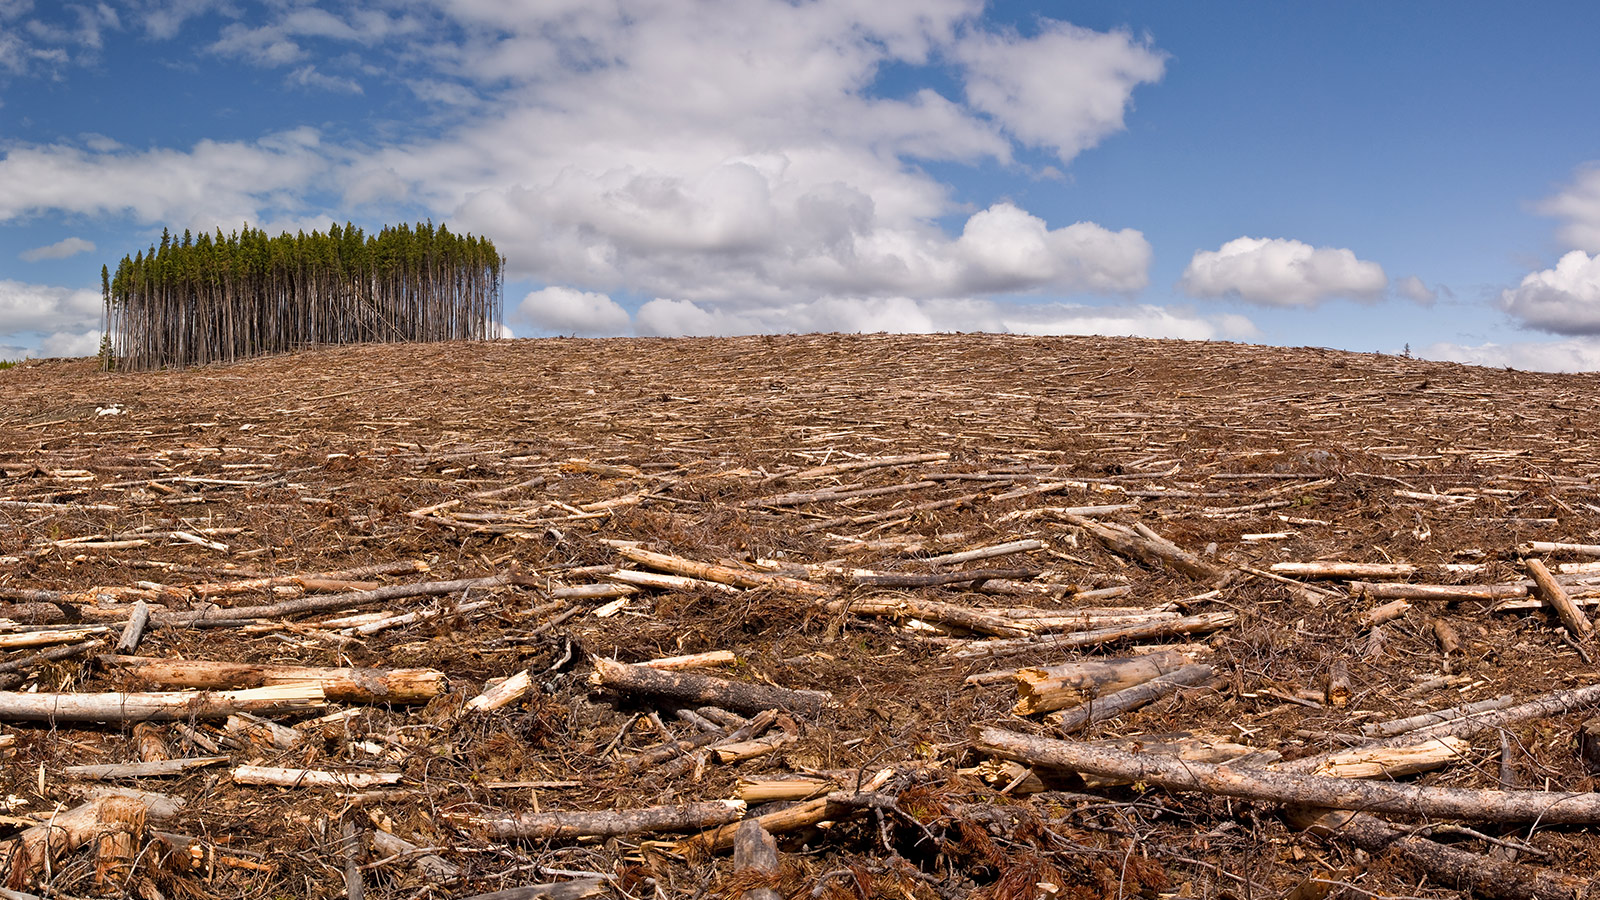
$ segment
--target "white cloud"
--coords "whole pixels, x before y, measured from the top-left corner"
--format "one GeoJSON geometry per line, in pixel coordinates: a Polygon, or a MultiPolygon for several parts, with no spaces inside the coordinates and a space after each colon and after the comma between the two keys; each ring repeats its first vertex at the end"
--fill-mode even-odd
{"type": "Polygon", "coordinates": [[[1566,372],[1600,371],[1600,340],[1587,337],[1576,337],[1564,340],[1543,342],[1519,342],[1504,344],[1489,343],[1473,346],[1468,346],[1451,343],[1437,343],[1422,349],[1419,356],[1429,359],[1460,362],[1476,365],[1535,371],[1566,372]]]}
{"type": "Polygon", "coordinates": [[[638,334],[657,336],[718,336],[780,332],[876,332],[899,333],[978,332],[1042,335],[1089,334],[1178,338],[1202,340],[1217,338],[1248,338],[1260,334],[1251,322],[1240,316],[1202,317],[1187,309],[1137,305],[1101,307],[1054,302],[1027,304],[1005,303],[982,299],[914,299],[905,297],[863,298],[827,297],[813,301],[754,309],[733,308],[660,297],[643,305],[634,319],[638,334]]]}
{"type": "Polygon", "coordinates": [[[82,332],[58,332],[48,335],[41,341],[37,355],[44,357],[84,357],[98,355],[100,348],[102,332],[98,329],[82,332]]]}
{"type": "Polygon", "coordinates": [[[1564,220],[1558,231],[1558,236],[1570,247],[1600,253],[1600,162],[1592,162],[1578,168],[1571,184],[1555,196],[1547,199],[1540,206],[1540,212],[1564,220]]]}
{"type": "Polygon", "coordinates": [[[246,221],[256,223],[286,206],[297,209],[315,179],[326,174],[330,161],[313,130],[299,129],[252,142],[201,141],[189,150],[97,151],[62,144],[12,146],[0,162],[0,223],[48,209],[88,215],[132,215],[137,221],[207,229],[218,226],[233,230],[246,221]]]}
{"type": "Polygon", "coordinates": [[[1518,287],[1502,292],[1500,303],[1505,310],[1527,326],[1552,333],[1572,335],[1600,335],[1600,253],[1592,258],[1582,250],[1573,250],[1562,256],[1555,267],[1531,273],[1524,278],[1518,287]]]}
{"type": "Polygon", "coordinates": [[[1038,35],[1030,38],[972,30],[956,43],[953,54],[967,69],[965,92],[970,104],[990,115],[1023,143],[1050,149],[1064,162],[1123,127],[1124,111],[1136,86],[1162,78],[1165,55],[1121,31],[1103,33],[1048,20],[1041,23],[1038,35]]]}
{"type": "Polygon", "coordinates": [[[1234,297],[1253,304],[1282,307],[1312,307],[1334,296],[1368,300],[1377,298],[1387,286],[1387,278],[1378,263],[1360,260],[1348,249],[1311,246],[1297,240],[1241,237],[1226,243],[1217,251],[1197,251],[1181,277],[1179,286],[1194,297],[1234,297]]]}
{"type": "Polygon", "coordinates": [[[566,287],[552,286],[527,294],[510,316],[516,324],[527,323],[540,332],[575,336],[614,336],[628,333],[630,325],[629,315],[621,306],[604,294],[578,291],[566,287]]]}
{"type": "Polygon", "coordinates": [[[100,322],[103,302],[100,291],[31,284],[6,279],[0,281],[0,339],[13,339],[19,334],[27,332],[45,332],[81,329],[100,322]]]}
{"type": "Polygon", "coordinates": [[[1439,294],[1438,289],[1431,289],[1417,276],[1411,275],[1398,280],[1394,284],[1394,292],[1403,298],[1425,306],[1430,306],[1437,301],[1439,294]]]}
{"type": "Polygon", "coordinates": [[[18,255],[23,261],[33,262],[48,259],[64,259],[80,253],[91,252],[95,250],[96,246],[93,242],[74,236],[62,240],[50,245],[34,248],[25,251],[18,255]]]}

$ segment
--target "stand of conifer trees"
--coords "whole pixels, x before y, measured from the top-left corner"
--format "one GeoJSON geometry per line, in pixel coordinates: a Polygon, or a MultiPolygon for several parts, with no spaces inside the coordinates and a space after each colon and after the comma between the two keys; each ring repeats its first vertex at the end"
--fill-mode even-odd
{"type": "Polygon", "coordinates": [[[108,368],[140,370],[221,362],[324,344],[493,338],[502,316],[502,259],[489,239],[452,233],[444,225],[388,226],[374,237],[351,225],[272,238],[259,229],[174,238],[164,230],[160,244],[121,261],[114,273],[102,266],[107,341],[102,355],[108,368]]]}

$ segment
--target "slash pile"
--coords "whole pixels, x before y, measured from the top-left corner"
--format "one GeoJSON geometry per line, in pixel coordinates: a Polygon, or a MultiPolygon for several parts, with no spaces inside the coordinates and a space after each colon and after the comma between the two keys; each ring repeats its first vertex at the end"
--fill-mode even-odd
{"type": "Polygon", "coordinates": [[[726,339],[550,341],[347,347],[181,372],[101,374],[89,360],[32,362],[0,373],[0,858],[5,896],[282,897],[806,897],[1017,898],[1434,896],[1583,897],[1600,855],[1600,688],[1592,616],[1600,597],[1600,381],[1329,351],[1126,339],[827,335],[726,339]]]}

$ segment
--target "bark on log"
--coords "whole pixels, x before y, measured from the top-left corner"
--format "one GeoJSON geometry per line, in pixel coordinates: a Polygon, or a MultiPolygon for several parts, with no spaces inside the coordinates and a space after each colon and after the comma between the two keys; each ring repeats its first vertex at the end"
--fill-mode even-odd
{"type": "Polygon", "coordinates": [[[1019,670],[1015,675],[1018,700],[1011,712],[1019,716],[1050,712],[1086,702],[1090,699],[1120,690],[1168,673],[1192,662],[1189,657],[1174,651],[1163,651],[1140,656],[1083,661],[1048,667],[1032,667],[1019,670]]]}
{"type": "Polygon", "coordinates": [[[1173,790],[1199,791],[1224,797],[1431,818],[1453,818],[1490,822],[1539,822],[1543,824],[1593,824],[1600,821],[1600,795],[1584,792],[1469,790],[1242,769],[1110,750],[1083,743],[1040,738],[982,726],[974,728],[974,746],[979,751],[1032,764],[1132,780],[1173,790]]]}
{"type": "Polygon", "coordinates": [[[737,800],[717,800],[624,810],[574,811],[554,811],[494,817],[446,814],[447,818],[459,826],[481,827],[496,839],[529,839],[540,840],[603,837],[669,831],[687,831],[719,826],[739,820],[745,811],[745,802],[737,800]]]}
{"type": "MultiPolygon", "coordinates": [[[[780,862],[775,839],[755,818],[741,822],[735,833],[732,861],[736,876],[762,878],[771,881],[778,876],[780,862]]],[[[781,900],[781,895],[770,886],[749,887],[742,892],[741,900],[781,900]]]]}
{"type": "Polygon", "coordinates": [[[195,718],[222,718],[240,712],[292,713],[313,711],[325,705],[325,696],[320,685],[313,682],[298,682],[239,691],[195,692],[97,693],[93,694],[0,692],[0,720],[71,722],[108,722],[167,721],[195,718]]]}
{"type": "Polygon", "coordinates": [[[414,703],[427,702],[442,693],[448,685],[444,673],[431,669],[328,668],[106,655],[99,658],[104,664],[122,669],[134,677],[152,685],[171,688],[231,689],[263,687],[289,683],[317,682],[329,701],[355,703],[414,703]]]}
{"type": "Polygon", "coordinates": [[[1520,866],[1504,860],[1473,853],[1436,842],[1363,813],[1318,809],[1291,810],[1291,821],[1296,825],[1317,834],[1347,841],[1370,853],[1394,851],[1416,865],[1431,879],[1453,889],[1468,890],[1475,896],[1491,897],[1500,900],[1580,900],[1589,896],[1590,883],[1582,878],[1546,869],[1520,866]]]}
{"type": "Polygon", "coordinates": [[[753,713],[775,708],[813,715],[834,704],[832,695],[824,691],[794,690],[767,685],[731,681],[689,672],[671,672],[595,657],[591,682],[619,692],[655,695],[698,704],[710,704],[738,711],[753,713]]]}

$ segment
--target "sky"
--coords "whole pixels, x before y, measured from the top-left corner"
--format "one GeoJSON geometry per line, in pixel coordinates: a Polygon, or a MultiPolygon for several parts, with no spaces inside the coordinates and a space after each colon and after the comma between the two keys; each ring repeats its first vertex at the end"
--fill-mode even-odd
{"type": "Polygon", "coordinates": [[[0,0],[0,359],[94,354],[101,336],[100,269],[155,243],[163,230],[312,229],[428,220],[491,238],[507,260],[505,332],[515,336],[713,335],[826,331],[1132,335],[1334,348],[1554,371],[1600,370],[1600,32],[1600,5],[1574,2],[992,2],[969,0],[347,0],[335,3],[227,0],[0,0]]]}

